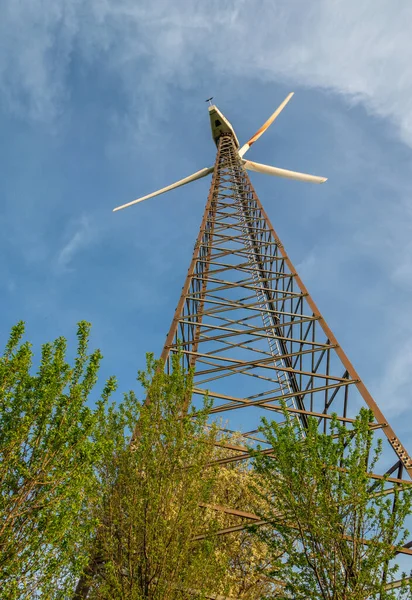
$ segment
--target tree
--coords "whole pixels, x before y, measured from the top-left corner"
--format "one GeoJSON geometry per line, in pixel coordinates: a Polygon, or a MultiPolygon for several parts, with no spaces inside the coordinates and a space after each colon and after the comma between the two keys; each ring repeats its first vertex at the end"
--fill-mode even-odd
{"type": "MultiPolygon", "coordinates": [[[[267,544],[252,533],[247,529],[220,536],[218,542],[217,551],[223,555],[227,564],[225,582],[228,587],[227,593],[229,597],[239,600],[258,600],[271,594],[276,587],[276,582],[269,576],[270,558],[267,544]]],[[[214,453],[214,460],[230,460],[225,464],[220,464],[211,501],[214,505],[225,507],[255,514],[265,506],[265,501],[253,491],[253,487],[258,476],[252,467],[250,460],[230,461],[231,457],[236,458],[239,453],[243,454],[248,451],[247,445],[250,441],[238,432],[222,438],[214,453]]],[[[239,517],[218,511],[214,517],[219,524],[220,529],[236,526],[240,523],[239,517]]],[[[264,483],[261,479],[259,488],[262,496],[264,483]]]]}
{"type": "Polygon", "coordinates": [[[98,537],[99,561],[100,567],[95,576],[88,597],[93,599],[154,600],[182,600],[186,598],[202,598],[215,589],[224,587],[225,557],[216,552],[217,542],[213,535],[214,520],[201,505],[209,502],[216,480],[217,470],[207,465],[212,461],[217,433],[216,427],[205,427],[210,403],[206,397],[201,410],[186,412],[185,407],[193,385],[191,375],[183,372],[178,354],[172,358],[173,369],[170,375],[164,372],[162,363],[148,355],[147,372],[138,375],[146,395],[146,402],[140,403],[133,392],[128,393],[121,408],[126,428],[131,432],[138,423],[133,440],[125,436],[113,455],[108,455],[101,466],[100,475],[103,493],[99,507],[100,527],[98,537]],[[206,530],[213,534],[201,541],[193,541],[196,535],[206,530]]]}
{"type": "MultiPolygon", "coordinates": [[[[258,600],[273,588],[271,580],[262,571],[267,563],[267,546],[246,530],[229,535],[215,537],[215,531],[239,523],[239,518],[212,508],[221,505],[253,512],[256,507],[256,496],[251,493],[250,483],[253,475],[248,461],[234,462],[213,469],[209,466],[216,461],[234,456],[245,442],[241,435],[222,436],[217,427],[206,423],[210,404],[206,398],[202,411],[185,412],[191,396],[192,377],[182,370],[176,356],[171,375],[165,374],[161,363],[149,356],[147,372],[139,375],[148,403],[140,404],[133,393],[128,394],[121,408],[129,434],[138,425],[135,437],[130,446],[130,437],[119,436],[120,445],[116,447],[115,456],[107,456],[102,467],[102,480],[106,492],[99,510],[101,526],[91,581],[83,580],[82,593],[91,598],[196,598],[207,592],[207,598],[235,598],[241,600],[258,600]],[[192,541],[197,533],[206,534],[206,540],[192,541]]],[[[111,433],[116,428],[110,425],[111,433]]]]}
{"type": "Polygon", "coordinates": [[[91,536],[95,526],[89,510],[90,503],[97,494],[99,486],[94,467],[111,444],[110,439],[100,437],[101,424],[105,419],[105,408],[109,397],[116,387],[114,378],[108,380],[95,410],[88,407],[86,403],[96,383],[99,366],[102,356],[99,349],[88,355],[88,341],[90,324],[81,321],[78,326],[78,348],[73,367],[66,362],[66,340],[61,337],[43,345],[40,363],[37,373],[33,374],[33,353],[29,342],[23,343],[24,323],[20,322],[13,328],[0,362],[0,583],[3,597],[9,600],[31,598],[41,595],[46,598],[66,597],[67,590],[71,589],[86,560],[91,536]]]}
{"type": "MultiPolygon", "coordinates": [[[[394,548],[404,545],[408,533],[404,527],[404,521],[411,509],[411,486],[396,485],[390,489],[384,480],[371,480],[367,473],[372,472],[382,450],[380,441],[374,445],[371,427],[372,417],[370,411],[362,410],[351,428],[342,426],[334,417],[329,435],[320,433],[316,419],[310,418],[304,436],[297,420],[285,410],[283,425],[264,420],[262,430],[273,450],[272,456],[256,452],[254,456],[254,468],[264,483],[265,492],[253,488],[267,502],[259,514],[270,526],[255,529],[255,535],[269,545],[272,573],[285,583],[283,598],[322,600],[387,600],[398,597],[395,590],[385,589],[385,582],[393,579],[397,566],[390,561],[394,556],[394,548]]],[[[404,596],[410,598],[411,588],[403,587],[404,596]]]]}

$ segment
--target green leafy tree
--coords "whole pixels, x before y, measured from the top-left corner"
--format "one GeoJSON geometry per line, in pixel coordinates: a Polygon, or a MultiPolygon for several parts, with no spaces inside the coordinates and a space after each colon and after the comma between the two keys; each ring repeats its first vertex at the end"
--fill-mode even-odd
{"type": "Polygon", "coordinates": [[[210,404],[206,397],[201,410],[187,412],[185,408],[192,389],[192,377],[181,369],[179,356],[174,356],[172,373],[168,374],[163,371],[163,364],[148,355],[147,372],[138,374],[147,400],[141,404],[133,392],[127,394],[121,408],[126,428],[130,433],[138,423],[132,442],[125,436],[113,455],[108,455],[102,466],[100,475],[104,491],[99,508],[100,526],[98,537],[98,560],[100,567],[94,577],[88,597],[93,599],[154,600],[181,600],[192,598],[206,598],[214,590],[224,588],[225,556],[216,552],[218,541],[213,535],[213,528],[218,526],[203,505],[209,501],[216,482],[217,470],[208,466],[213,458],[217,427],[206,427],[210,404]],[[198,542],[192,538],[204,532],[206,527],[211,535],[198,542]]]}
{"type": "Polygon", "coordinates": [[[22,600],[39,596],[46,598],[66,598],[86,560],[91,536],[96,525],[90,515],[90,505],[99,493],[99,483],[95,467],[112,444],[109,439],[102,436],[106,402],[116,386],[115,379],[108,380],[95,410],[88,407],[86,403],[96,383],[101,356],[100,350],[88,354],[89,323],[81,322],[78,326],[78,350],[72,366],[66,360],[66,340],[61,337],[50,343],[43,344],[40,365],[33,375],[33,353],[30,343],[22,341],[25,323],[21,322],[13,327],[0,363],[0,585],[2,598],[22,600]]]}
{"type": "MultiPolygon", "coordinates": [[[[247,528],[219,536],[219,543],[216,551],[222,555],[227,566],[225,573],[225,583],[228,587],[228,596],[237,600],[257,600],[270,595],[277,586],[269,575],[270,559],[267,544],[255,536],[247,528]]],[[[264,481],[260,481],[260,496],[253,491],[252,483],[256,482],[257,474],[251,466],[251,460],[230,461],[225,464],[220,464],[213,492],[212,504],[254,514],[265,506],[266,500],[262,500],[264,481]]],[[[214,453],[214,460],[223,460],[237,457],[241,453],[248,452],[247,444],[251,441],[238,433],[220,439],[214,453]]],[[[218,521],[220,529],[224,529],[239,525],[242,521],[238,517],[218,510],[214,517],[218,521]]]]}
{"type": "Polygon", "coordinates": [[[253,476],[248,461],[230,462],[227,466],[209,467],[215,462],[238,454],[239,443],[246,444],[239,434],[226,439],[216,426],[208,424],[209,403],[206,398],[202,410],[186,413],[191,397],[192,377],[181,369],[178,357],[175,358],[171,375],[164,374],[162,364],[149,355],[147,372],[139,374],[147,403],[141,404],[132,392],[126,395],[124,402],[115,410],[110,410],[102,423],[102,437],[111,437],[113,443],[99,465],[101,493],[96,515],[99,525],[91,558],[76,588],[73,599],[92,598],[167,598],[212,598],[244,600],[258,600],[273,587],[271,579],[257,570],[267,565],[267,546],[247,531],[215,536],[216,530],[239,524],[239,518],[216,509],[216,505],[255,511],[256,496],[251,493],[250,482],[253,476]],[[194,540],[198,533],[205,534],[206,539],[194,540]]]}
{"type": "Polygon", "coordinates": [[[388,589],[395,576],[397,565],[393,563],[394,547],[402,547],[408,534],[404,527],[405,518],[411,511],[411,486],[390,485],[383,480],[371,480],[368,473],[373,471],[381,452],[381,443],[374,444],[371,428],[372,418],[371,412],[363,409],[351,428],[342,426],[336,418],[332,421],[330,434],[320,433],[316,419],[310,418],[305,436],[295,419],[285,410],[284,415],[285,421],[282,425],[264,420],[262,430],[273,449],[273,456],[255,453],[254,466],[264,485],[263,492],[255,486],[254,490],[266,502],[259,509],[261,516],[270,526],[255,529],[255,535],[267,544],[270,552],[272,574],[285,583],[284,590],[277,597],[299,600],[386,600],[398,598],[400,594],[407,599],[412,597],[410,584],[405,583],[402,589],[388,589]]]}

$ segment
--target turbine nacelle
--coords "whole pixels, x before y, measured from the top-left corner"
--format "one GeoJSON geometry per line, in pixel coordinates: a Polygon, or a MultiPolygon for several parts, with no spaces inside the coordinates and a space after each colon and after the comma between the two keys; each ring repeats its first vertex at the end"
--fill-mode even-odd
{"type": "MultiPolygon", "coordinates": [[[[234,130],[230,123],[219,109],[214,104],[208,107],[213,140],[218,147],[220,137],[223,135],[231,135],[233,139],[244,167],[249,170],[274,176],[313,183],[321,183],[326,182],[327,178],[312,175],[288,170],[276,167],[245,160],[243,157],[250,148],[270,126],[287,104],[293,96],[293,91],[285,99],[275,111],[256,133],[241,148],[234,130]]],[[[168,186],[120,206],[116,207],[113,211],[117,211],[174,189],[206,176],[213,172],[214,168],[213,166],[201,170],[168,186]]]]}
{"type": "Polygon", "coordinates": [[[215,141],[216,146],[218,146],[219,140],[222,134],[226,134],[230,133],[233,137],[237,148],[240,148],[240,143],[239,145],[238,139],[232,126],[223,114],[215,105],[208,106],[208,108],[213,140],[215,141]]]}

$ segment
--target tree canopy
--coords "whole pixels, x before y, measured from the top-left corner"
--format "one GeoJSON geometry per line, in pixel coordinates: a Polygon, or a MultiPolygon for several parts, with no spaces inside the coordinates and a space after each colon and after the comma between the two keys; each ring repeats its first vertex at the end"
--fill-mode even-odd
{"type": "Polygon", "coordinates": [[[99,435],[109,397],[117,386],[113,377],[106,382],[100,399],[93,410],[86,403],[96,383],[101,356],[99,349],[89,355],[88,344],[90,325],[86,322],[79,323],[77,332],[78,342],[77,352],[72,365],[66,361],[67,343],[62,337],[43,345],[38,371],[33,373],[33,353],[30,343],[22,341],[24,333],[24,323],[20,322],[13,329],[0,361],[0,571],[2,597],[10,600],[32,598],[38,593],[46,597],[62,597],[72,586],[87,559],[89,541],[95,525],[89,511],[90,502],[97,496],[99,486],[95,469],[111,442],[99,435]]]}
{"type": "Polygon", "coordinates": [[[113,376],[104,385],[100,395],[95,390],[102,355],[99,350],[88,352],[90,323],[79,322],[77,352],[72,362],[67,360],[67,342],[61,337],[43,345],[38,367],[30,344],[23,341],[24,323],[14,326],[0,361],[0,581],[2,597],[12,600],[43,598],[52,600],[72,598],[77,584],[78,597],[94,600],[170,600],[209,599],[260,600],[267,598],[302,600],[390,600],[411,594],[411,587],[389,587],[396,577],[395,551],[406,541],[405,519],[412,507],[412,487],[369,478],[383,450],[373,442],[371,413],[363,409],[351,426],[343,426],[333,417],[329,433],[320,433],[317,420],[309,418],[305,431],[284,407],[284,423],[263,421],[261,431],[272,449],[270,454],[249,447],[252,460],[235,460],[248,451],[246,439],[239,434],[228,435],[208,419],[211,403],[206,395],[200,407],[187,409],[191,405],[192,375],[182,368],[180,355],[174,355],[171,372],[166,373],[161,362],[148,355],[146,370],[137,374],[143,397],[140,401],[132,390],[120,402],[108,404],[117,384],[113,376]],[[216,535],[240,523],[235,510],[256,514],[268,524],[259,528],[247,527],[228,535],[216,535]]]}
{"type": "Polygon", "coordinates": [[[284,409],[284,423],[263,421],[262,431],[272,447],[272,456],[255,452],[254,467],[264,485],[263,492],[254,484],[254,491],[265,501],[259,515],[269,524],[254,533],[268,545],[271,561],[271,573],[284,582],[284,597],[299,600],[363,600],[367,599],[386,600],[399,597],[399,591],[410,599],[411,587],[406,585],[403,590],[388,589],[388,583],[394,579],[398,566],[392,562],[396,549],[405,544],[408,534],[404,526],[405,518],[411,512],[412,488],[397,484],[389,486],[384,479],[372,480],[368,474],[373,471],[382,451],[380,443],[374,444],[371,412],[363,408],[351,427],[344,427],[335,417],[331,423],[331,430],[327,434],[320,432],[317,419],[310,417],[307,429],[303,432],[299,422],[284,409]]]}
{"type": "Polygon", "coordinates": [[[214,519],[207,519],[203,505],[208,503],[216,483],[217,469],[207,467],[213,457],[217,427],[206,427],[209,404],[207,397],[195,417],[192,411],[186,412],[184,406],[192,388],[192,377],[181,369],[178,355],[174,358],[172,373],[164,373],[163,365],[148,355],[147,371],[139,373],[139,380],[145,392],[145,402],[139,402],[133,392],[126,395],[121,408],[127,430],[136,431],[131,442],[126,436],[101,466],[100,475],[103,493],[98,508],[101,525],[98,536],[101,565],[94,580],[89,597],[97,599],[130,599],[167,600],[201,598],[224,584],[226,561],[216,551],[217,540],[211,536],[201,541],[194,541],[194,537],[207,527],[209,532],[218,525],[214,519]]]}

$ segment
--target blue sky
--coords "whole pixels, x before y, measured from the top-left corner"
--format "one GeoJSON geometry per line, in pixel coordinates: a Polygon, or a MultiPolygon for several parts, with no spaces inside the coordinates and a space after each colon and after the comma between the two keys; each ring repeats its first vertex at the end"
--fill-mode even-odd
{"type": "Polygon", "coordinates": [[[93,323],[92,344],[100,347],[105,357],[101,376],[118,375],[121,391],[130,388],[147,351],[160,353],[186,273],[210,182],[206,179],[114,215],[111,208],[170,183],[212,163],[215,155],[204,99],[211,96],[233,124],[243,144],[291,90],[296,94],[279,119],[247,155],[252,160],[329,177],[323,187],[251,174],[256,189],[291,258],[336,335],[404,443],[412,451],[412,407],[409,386],[412,370],[412,81],[410,77],[412,6],[407,2],[388,3],[379,0],[233,1],[154,0],[150,2],[130,0],[0,0],[0,153],[2,172],[0,183],[0,245],[1,291],[0,338],[3,345],[12,324],[23,318],[27,323],[27,336],[36,345],[63,334],[73,340],[76,322],[85,318],[93,323]]]}

